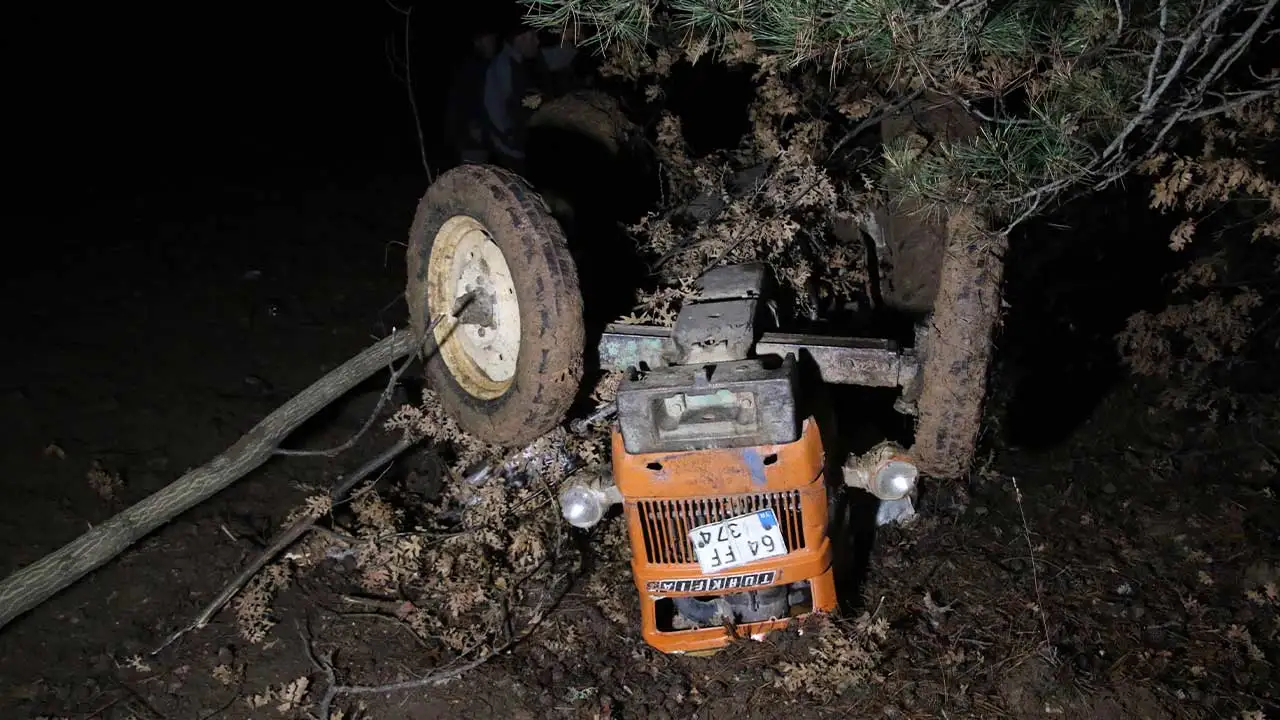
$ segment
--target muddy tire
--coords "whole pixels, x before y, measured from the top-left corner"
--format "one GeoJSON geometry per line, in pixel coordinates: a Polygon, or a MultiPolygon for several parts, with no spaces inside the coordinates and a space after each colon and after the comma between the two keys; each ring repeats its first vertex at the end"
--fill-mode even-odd
{"type": "Polygon", "coordinates": [[[578,90],[550,100],[542,104],[531,118],[528,124],[530,134],[535,136],[539,131],[556,130],[572,134],[590,140],[612,155],[618,154],[627,144],[631,136],[640,131],[624,114],[617,100],[608,94],[593,90],[578,90]]]}
{"type": "MultiPolygon", "coordinates": [[[[900,200],[864,219],[864,229],[876,244],[881,295],[885,306],[914,319],[917,325],[916,349],[921,361],[919,381],[912,397],[906,398],[915,409],[917,422],[912,455],[922,472],[938,479],[964,476],[971,466],[979,438],[996,324],[1000,316],[1004,239],[992,235],[972,209],[960,206],[928,212],[906,192],[900,200]]],[[[881,135],[885,142],[908,136],[958,141],[975,136],[979,126],[962,106],[944,97],[924,96],[881,122],[881,135]]]]}
{"type": "Polygon", "coordinates": [[[919,382],[906,399],[918,418],[912,454],[924,474],[939,478],[959,477],[968,470],[976,449],[982,419],[995,325],[999,317],[1004,241],[985,232],[971,210],[955,208],[946,222],[934,220],[918,212],[919,205],[903,205],[877,211],[863,227],[877,242],[881,296],[886,307],[916,321],[916,350],[921,362],[919,382]]]}
{"type": "Polygon", "coordinates": [[[612,220],[635,221],[648,209],[639,205],[640,198],[628,198],[626,188],[640,176],[649,174],[650,159],[644,151],[643,131],[628,119],[617,99],[596,90],[578,90],[543,102],[528,123],[526,177],[546,199],[573,239],[572,228],[577,219],[600,214],[600,208],[614,208],[612,220]]]}
{"type": "Polygon", "coordinates": [[[923,473],[936,478],[956,478],[964,475],[970,468],[979,438],[996,327],[1000,315],[1005,239],[987,231],[971,210],[956,210],[945,227],[947,236],[932,311],[921,326],[916,343],[921,358],[920,389],[916,402],[917,419],[914,445],[910,452],[923,473]]]}
{"type": "Polygon", "coordinates": [[[409,237],[407,299],[412,329],[424,337],[424,349],[439,349],[426,356],[426,381],[461,428],[478,439],[501,445],[525,445],[561,423],[578,391],[583,372],[584,335],[582,298],[576,269],[562,231],[539,196],[522,178],[493,166],[465,165],[446,172],[430,186],[418,206],[409,237]],[[456,299],[474,290],[473,300],[454,317],[456,299]],[[439,312],[446,314],[428,339],[425,330],[439,312]]]}

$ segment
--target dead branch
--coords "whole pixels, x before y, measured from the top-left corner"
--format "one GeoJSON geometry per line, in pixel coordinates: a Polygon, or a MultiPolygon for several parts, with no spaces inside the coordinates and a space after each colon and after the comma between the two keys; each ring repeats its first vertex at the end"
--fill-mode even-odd
{"type": "Polygon", "coordinates": [[[310,638],[299,628],[300,635],[309,659],[316,669],[323,673],[328,681],[328,686],[324,695],[319,702],[318,714],[314,716],[320,720],[330,720],[332,703],[340,696],[348,694],[368,694],[389,693],[440,685],[458,677],[483,664],[505,651],[533,630],[529,628],[520,638],[514,638],[468,662],[450,667],[446,667],[417,678],[380,686],[346,685],[339,684],[332,660],[332,652],[321,655],[317,653],[310,638]]]}
{"type": "Polygon", "coordinates": [[[414,358],[409,357],[397,368],[392,365],[389,379],[386,387],[363,426],[345,442],[337,446],[321,450],[300,450],[280,448],[275,449],[274,454],[285,456],[312,456],[333,457],[352,448],[369,429],[380,415],[382,410],[393,395],[395,386],[414,358]]]}
{"type": "MultiPolygon", "coordinates": [[[[299,623],[297,628],[308,658],[315,668],[326,676],[327,688],[318,705],[317,720],[330,720],[333,702],[340,696],[351,695],[385,694],[441,685],[460,676],[509,651],[532,635],[541,625],[546,616],[548,598],[545,592],[525,625],[518,633],[510,625],[510,609],[503,613],[506,617],[490,640],[495,641],[492,647],[474,659],[463,663],[459,662],[486,643],[482,641],[461,652],[451,664],[415,678],[379,685],[349,685],[339,683],[333,661],[333,653],[318,654],[312,639],[299,623]],[[507,638],[497,643],[504,630],[507,638]]],[[[515,584],[520,586],[542,567],[557,562],[564,542],[563,529],[557,526],[558,531],[552,554],[515,584]]],[[[566,592],[572,584],[566,584],[560,593],[566,592]]]]}
{"type": "Polygon", "coordinates": [[[89,572],[105,564],[146,535],[250,473],[272,457],[279,443],[320,410],[381,369],[419,349],[423,340],[410,331],[402,330],[391,334],[335,369],[271,413],[228,449],[204,465],[187,473],[174,482],[87,532],[58,550],[0,580],[0,628],[72,584],[89,572]]]}
{"type": "MultiPolygon", "coordinates": [[[[208,603],[192,622],[176,631],[150,654],[155,655],[187,633],[201,629],[269,562],[309,531],[324,514],[323,509],[315,508],[301,515],[298,519],[276,535],[275,539],[250,563],[228,583],[218,595],[208,603]]],[[[419,439],[405,433],[397,443],[363,465],[349,476],[342,479],[331,492],[331,502],[338,503],[357,484],[415,444],[419,439]]]]}
{"type": "Polygon", "coordinates": [[[411,33],[412,11],[415,7],[411,5],[405,8],[400,7],[390,0],[386,0],[386,4],[394,11],[403,16],[405,25],[404,31],[403,62],[402,66],[404,71],[403,78],[397,76],[405,85],[411,109],[418,140],[421,161],[429,183],[434,181],[433,174],[428,162],[420,112],[415,94],[412,77],[411,33]]]}
{"type": "Polygon", "coordinates": [[[1274,82],[1259,90],[1238,94],[1228,99],[1224,98],[1218,105],[1188,113],[1183,119],[1192,122],[1216,115],[1235,111],[1248,104],[1269,97],[1280,96],[1280,82],[1274,82]]]}
{"type": "Polygon", "coordinates": [[[1014,228],[1038,214],[1051,203],[1068,202],[1091,191],[1100,190],[1122,179],[1163,146],[1166,136],[1178,126],[1235,110],[1248,103],[1280,96],[1280,83],[1270,76],[1262,87],[1233,94],[1230,98],[1210,91],[1240,59],[1275,13],[1280,0],[1266,0],[1260,5],[1243,10],[1254,13],[1253,20],[1243,32],[1233,35],[1234,41],[1225,49],[1219,49],[1219,28],[1233,12],[1242,10],[1239,0],[1216,0],[1212,6],[1204,6],[1183,36],[1170,35],[1169,0],[1161,0],[1159,7],[1159,27],[1154,48],[1147,65],[1144,87],[1135,98],[1137,107],[1128,122],[1099,154],[1079,172],[1036,188],[1015,199],[1014,203],[1026,203],[1021,212],[998,232],[1007,235],[1014,228]],[[1218,96],[1223,100],[1216,105],[1205,106],[1207,96],[1218,96]],[[1198,75],[1192,73],[1203,64],[1209,66],[1198,75]],[[1082,180],[1087,181],[1084,186],[1072,191],[1082,180]],[[1171,46],[1180,48],[1175,55],[1171,46]]]}

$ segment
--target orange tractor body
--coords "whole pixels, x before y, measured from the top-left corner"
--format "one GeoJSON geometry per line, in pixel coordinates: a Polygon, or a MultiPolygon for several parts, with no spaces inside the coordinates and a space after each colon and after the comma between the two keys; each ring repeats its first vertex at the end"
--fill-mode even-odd
{"type": "Polygon", "coordinates": [[[831,543],[827,535],[828,502],[822,444],[815,421],[809,418],[799,439],[787,444],[676,452],[627,453],[620,432],[613,433],[614,479],[622,495],[632,551],[632,570],[641,601],[642,633],[647,643],[664,652],[698,653],[721,648],[734,636],[758,638],[811,611],[832,611],[836,605],[831,543]],[[703,575],[690,535],[695,528],[762,511],[773,510],[787,553],[703,575]],[[798,604],[785,603],[785,612],[731,627],[682,627],[675,607],[683,598],[705,603],[728,595],[765,592],[803,598],[798,604]]]}
{"type": "Polygon", "coordinates": [[[616,394],[610,476],[562,487],[560,501],[565,520],[580,528],[594,527],[610,507],[621,505],[629,533],[634,581],[640,596],[643,638],[655,648],[668,653],[712,653],[738,638],[759,638],[811,613],[834,611],[838,602],[829,524],[835,495],[849,485],[875,493],[891,507],[907,503],[915,481],[914,468],[896,448],[888,445],[834,470],[843,477],[829,478],[831,463],[817,419],[800,399],[800,362],[806,362],[823,382],[900,387],[908,397],[915,391],[916,365],[912,356],[875,341],[776,334],[755,335],[755,322],[763,305],[763,265],[718,267],[699,280],[696,297],[684,302],[673,329],[615,325],[607,328],[599,346],[601,365],[626,371],[616,394]]]}

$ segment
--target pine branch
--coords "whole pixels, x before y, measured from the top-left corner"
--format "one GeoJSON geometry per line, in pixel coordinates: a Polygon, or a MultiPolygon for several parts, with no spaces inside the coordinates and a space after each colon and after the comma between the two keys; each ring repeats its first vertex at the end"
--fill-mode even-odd
{"type": "Polygon", "coordinates": [[[888,104],[922,91],[954,99],[984,125],[971,140],[944,138],[923,151],[897,144],[884,147],[883,184],[933,203],[967,202],[985,207],[989,215],[1007,220],[1006,231],[1038,214],[1074,189],[1103,187],[1120,178],[1170,139],[1178,127],[1278,95],[1280,81],[1271,75],[1230,91],[1221,86],[1254,45],[1269,38],[1278,0],[1132,0],[1015,0],[999,3],[974,0],[521,0],[542,27],[572,25],[599,48],[645,53],[655,45],[683,52],[692,59],[739,50],[743,36],[750,38],[761,64],[781,69],[811,66],[832,74],[880,78],[878,90],[888,104]]]}

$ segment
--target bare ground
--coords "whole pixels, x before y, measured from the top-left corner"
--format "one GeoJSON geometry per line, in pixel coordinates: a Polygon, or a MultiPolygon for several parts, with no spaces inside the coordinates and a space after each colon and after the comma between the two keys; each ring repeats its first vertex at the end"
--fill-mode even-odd
{"type": "MultiPolygon", "coordinates": [[[[448,684],[339,699],[346,718],[547,717],[1259,718],[1276,714],[1280,573],[1275,428],[1225,424],[1209,434],[1147,409],[1150,395],[1128,383],[1112,394],[1068,440],[1049,451],[1023,451],[1000,444],[1000,394],[987,423],[989,453],[968,481],[929,489],[917,524],[879,533],[855,610],[831,630],[736,646],[710,660],[659,656],[641,643],[635,626],[615,621],[617,604],[634,618],[636,600],[623,570],[610,604],[574,586],[528,640],[448,684]]],[[[9,427],[0,456],[8,495],[0,511],[1,573],[30,562],[226,447],[261,416],[405,316],[402,304],[379,312],[402,293],[402,248],[384,246],[402,240],[421,186],[393,179],[327,185],[313,178],[281,177],[181,205],[180,198],[153,195],[98,219],[148,241],[91,247],[65,265],[42,267],[14,290],[8,306],[28,308],[11,328],[0,397],[9,427]]],[[[260,547],[302,498],[392,441],[376,433],[340,459],[279,459],[147,539],[106,567],[0,632],[0,717],[99,718],[297,718],[314,708],[329,681],[307,654],[303,636],[334,657],[341,681],[377,684],[417,677],[449,661],[396,620],[394,608],[353,610],[340,602],[343,567],[327,566],[288,587],[275,604],[276,625],[261,645],[242,641],[231,611],[152,658],[146,653],[193,616],[260,547]],[[287,693],[304,677],[307,690],[295,704],[287,693]]],[[[306,444],[330,444],[359,428],[381,388],[376,382],[317,423],[306,444]]]]}

